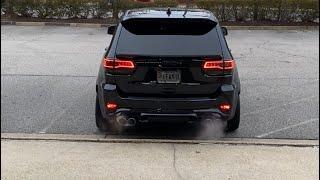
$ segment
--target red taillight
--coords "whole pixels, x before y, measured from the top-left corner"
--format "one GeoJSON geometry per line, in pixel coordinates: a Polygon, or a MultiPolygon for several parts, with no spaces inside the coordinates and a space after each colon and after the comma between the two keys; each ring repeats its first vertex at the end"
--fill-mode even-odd
{"type": "Polygon", "coordinates": [[[110,102],[109,101],[106,105],[106,108],[109,110],[113,111],[117,109],[117,104],[110,102]]]}
{"type": "Polygon", "coordinates": [[[221,71],[225,71],[229,72],[233,70],[235,67],[235,61],[233,59],[229,60],[211,60],[207,59],[207,61],[206,59],[203,65],[203,69],[206,70],[221,71]]]}
{"type": "Polygon", "coordinates": [[[231,105],[227,103],[221,103],[219,106],[220,111],[224,113],[229,112],[231,109],[231,105]]]}
{"type": "Polygon", "coordinates": [[[104,67],[108,69],[126,69],[130,70],[135,68],[135,63],[134,65],[133,61],[129,60],[119,59],[109,58],[105,58],[104,61],[104,67]]]}
{"type": "Polygon", "coordinates": [[[235,62],[232,58],[231,60],[224,60],[224,70],[229,70],[229,71],[234,69],[235,67],[235,62]]]}
{"type": "Polygon", "coordinates": [[[113,69],[114,67],[114,59],[105,58],[104,61],[104,67],[108,69],[113,69]]]}
{"type": "Polygon", "coordinates": [[[221,60],[222,61],[218,60],[220,61],[205,61],[204,66],[203,64],[203,69],[207,69],[218,70],[223,70],[223,61],[221,60]]]}

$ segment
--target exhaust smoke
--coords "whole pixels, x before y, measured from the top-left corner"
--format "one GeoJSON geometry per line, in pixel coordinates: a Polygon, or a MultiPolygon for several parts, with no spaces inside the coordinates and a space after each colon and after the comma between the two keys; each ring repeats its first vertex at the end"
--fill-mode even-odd
{"type": "Polygon", "coordinates": [[[200,139],[216,139],[221,138],[225,136],[225,132],[226,122],[221,119],[219,115],[213,114],[209,115],[205,115],[202,117],[200,118],[202,119],[198,133],[197,138],[200,139]]]}

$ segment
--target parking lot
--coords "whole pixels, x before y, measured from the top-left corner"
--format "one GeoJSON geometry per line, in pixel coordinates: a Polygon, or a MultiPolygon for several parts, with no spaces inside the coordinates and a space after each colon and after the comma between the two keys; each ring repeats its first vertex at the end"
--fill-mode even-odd
{"type": "MultiPolygon", "coordinates": [[[[88,134],[100,134],[95,126],[94,110],[95,96],[95,81],[104,50],[108,45],[111,39],[105,28],[99,28],[16,26],[1,26],[1,132],[37,133],[88,134]]],[[[230,48],[237,62],[242,86],[241,99],[241,122],[240,127],[236,132],[229,134],[220,133],[219,124],[213,123],[205,127],[198,129],[191,126],[151,128],[126,132],[122,137],[191,139],[196,138],[239,137],[270,138],[319,139],[319,31],[269,31],[230,30],[227,39],[230,48]]]]}

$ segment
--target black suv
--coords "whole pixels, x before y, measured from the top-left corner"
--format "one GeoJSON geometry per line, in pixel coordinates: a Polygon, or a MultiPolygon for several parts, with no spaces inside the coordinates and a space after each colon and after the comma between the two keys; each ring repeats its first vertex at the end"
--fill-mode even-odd
{"type": "Polygon", "coordinates": [[[234,131],[239,127],[240,117],[240,84],[236,64],[228,47],[224,36],[227,35],[227,29],[219,26],[217,19],[210,11],[198,9],[175,9],[150,8],[146,9],[135,9],[126,11],[117,26],[108,27],[108,33],[113,35],[112,41],[103,58],[96,83],[96,123],[98,128],[104,131],[112,127],[123,127],[150,122],[161,122],[200,121],[204,116],[217,114],[223,120],[227,121],[226,131],[234,131]]]}

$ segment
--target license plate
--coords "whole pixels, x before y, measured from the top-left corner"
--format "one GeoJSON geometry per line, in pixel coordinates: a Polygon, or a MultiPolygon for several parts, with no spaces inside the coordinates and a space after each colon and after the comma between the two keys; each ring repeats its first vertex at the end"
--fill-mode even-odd
{"type": "Polygon", "coordinates": [[[157,82],[160,83],[180,83],[181,79],[180,71],[157,71],[157,82]]]}

